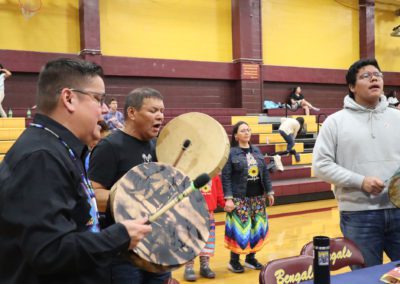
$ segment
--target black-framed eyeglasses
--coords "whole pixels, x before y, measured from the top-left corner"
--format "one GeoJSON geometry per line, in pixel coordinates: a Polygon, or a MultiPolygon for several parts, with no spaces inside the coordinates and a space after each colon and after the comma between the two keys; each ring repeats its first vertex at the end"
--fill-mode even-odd
{"type": "Polygon", "coordinates": [[[106,93],[100,93],[92,91],[84,90],[80,89],[70,88],[70,91],[77,92],[86,95],[88,95],[94,99],[98,102],[99,106],[102,106],[105,102],[106,97],[106,93]]]}
{"type": "Polygon", "coordinates": [[[359,79],[364,79],[371,80],[373,76],[377,78],[381,79],[383,78],[383,74],[384,73],[376,71],[378,72],[368,72],[362,73],[359,77],[359,79]]]}

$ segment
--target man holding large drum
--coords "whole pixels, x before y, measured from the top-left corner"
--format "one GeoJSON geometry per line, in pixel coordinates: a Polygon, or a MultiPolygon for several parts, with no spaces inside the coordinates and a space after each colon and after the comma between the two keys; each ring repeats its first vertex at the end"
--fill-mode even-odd
{"type": "MultiPolygon", "coordinates": [[[[95,189],[96,197],[100,211],[105,211],[111,187],[133,167],[143,163],[156,162],[155,145],[155,139],[159,132],[164,118],[164,105],[162,95],[155,89],[145,87],[136,89],[130,92],[126,98],[124,110],[125,120],[124,129],[116,131],[101,141],[93,150],[90,162],[89,177],[95,189]]],[[[116,258],[112,265],[112,283],[162,283],[171,276],[171,272],[163,273],[154,273],[145,271],[132,265],[131,262],[121,258],[116,258]]],[[[105,226],[109,225],[111,217],[105,221],[105,226]]],[[[105,214],[109,217],[111,214],[105,214]]]]}

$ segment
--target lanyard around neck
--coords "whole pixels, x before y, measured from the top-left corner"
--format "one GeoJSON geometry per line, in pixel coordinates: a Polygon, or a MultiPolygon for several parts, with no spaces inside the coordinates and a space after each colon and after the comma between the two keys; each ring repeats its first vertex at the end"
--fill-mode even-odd
{"type": "Polygon", "coordinates": [[[94,214],[91,214],[94,220],[88,221],[87,225],[91,231],[96,232],[100,231],[98,221],[98,211],[93,188],[84,171],[82,163],[78,160],[76,155],[72,148],[56,133],[50,129],[40,124],[34,123],[30,123],[30,126],[45,130],[46,131],[56,137],[61,144],[65,147],[71,159],[78,170],[80,174],[81,180],[81,184],[89,200],[88,202],[91,206],[92,210],[94,210],[94,214]]]}

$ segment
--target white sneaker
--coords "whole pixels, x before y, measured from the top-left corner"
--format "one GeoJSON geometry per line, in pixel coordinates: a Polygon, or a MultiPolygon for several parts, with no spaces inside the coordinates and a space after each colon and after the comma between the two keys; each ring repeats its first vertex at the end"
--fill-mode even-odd
{"type": "Polygon", "coordinates": [[[279,155],[274,155],[273,157],[275,165],[277,170],[282,171],[284,171],[284,168],[281,160],[281,156],[279,155]]]}

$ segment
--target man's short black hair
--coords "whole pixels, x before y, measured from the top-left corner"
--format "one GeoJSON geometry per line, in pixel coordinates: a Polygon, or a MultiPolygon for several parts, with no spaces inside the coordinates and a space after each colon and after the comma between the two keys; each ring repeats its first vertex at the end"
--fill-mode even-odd
{"type": "Polygon", "coordinates": [[[124,113],[125,117],[128,117],[128,108],[131,107],[135,108],[136,110],[140,110],[143,104],[143,100],[146,98],[155,98],[163,101],[163,97],[160,92],[152,88],[146,87],[142,87],[133,90],[128,94],[125,100],[124,113]]]}
{"type": "MultiPolygon", "coordinates": [[[[361,59],[357,61],[350,66],[346,75],[346,82],[348,86],[355,86],[355,85],[357,78],[357,74],[359,70],[365,66],[371,65],[376,67],[380,72],[381,70],[376,59],[372,58],[368,58],[366,59],[361,59]]],[[[349,87],[349,91],[350,97],[354,98],[354,94],[349,87]]]]}
{"type": "Polygon", "coordinates": [[[110,98],[108,104],[110,104],[115,101],[116,102],[118,103],[117,99],[115,97],[111,97],[113,98],[110,98]]]}
{"type": "Polygon", "coordinates": [[[46,64],[42,69],[39,76],[36,99],[38,108],[38,110],[44,113],[50,113],[56,107],[60,91],[64,88],[79,88],[83,86],[88,79],[98,76],[103,77],[103,71],[101,67],[95,63],[76,58],[60,58],[47,62],[46,64]]]}

